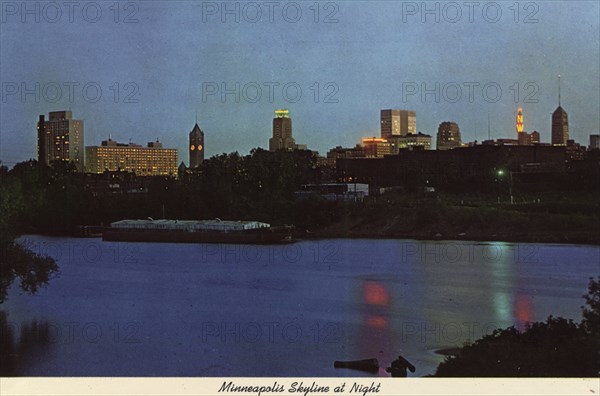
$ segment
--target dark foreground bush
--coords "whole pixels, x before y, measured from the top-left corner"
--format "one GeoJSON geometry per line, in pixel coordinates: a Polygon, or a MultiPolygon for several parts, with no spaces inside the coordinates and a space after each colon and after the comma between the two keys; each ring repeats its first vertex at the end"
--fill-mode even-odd
{"type": "Polygon", "coordinates": [[[461,348],[455,356],[449,356],[438,366],[435,376],[443,377],[600,377],[600,276],[597,280],[591,279],[585,297],[587,305],[583,310],[583,321],[578,323],[562,318],[549,317],[546,322],[538,322],[530,325],[522,333],[513,327],[494,331],[494,333],[461,348]]]}

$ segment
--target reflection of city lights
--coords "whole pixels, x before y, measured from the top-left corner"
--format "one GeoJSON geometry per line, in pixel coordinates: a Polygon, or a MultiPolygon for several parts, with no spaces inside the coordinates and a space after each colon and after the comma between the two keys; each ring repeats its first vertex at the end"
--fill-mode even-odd
{"type": "MultiPolygon", "coordinates": [[[[373,280],[362,280],[361,296],[362,317],[360,331],[357,337],[356,344],[359,350],[355,353],[359,356],[377,356],[374,354],[380,354],[379,356],[389,361],[394,359],[389,353],[384,351],[396,351],[396,333],[392,327],[394,322],[391,319],[392,295],[384,283],[373,280]]],[[[382,365],[378,373],[379,376],[387,377],[390,375],[385,370],[386,365],[382,365]]]]}
{"type": "Polygon", "coordinates": [[[510,304],[510,296],[507,292],[496,291],[494,299],[494,305],[497,317],[500,321],[505,322],[510,322],[511,315],[510,304]]]}
{"type": "Polygon", "coordinates": [[[390,300],[388,291],[380,284],[376,282],[366,282],[364,286],[364,293],[365,299],[368,304],[375,305],[388,305],[390,300]]]}
{"type": "Polygon", "coordinates": [[[366,324],[370,327],[381,328],[386,328],[388,325],[388,321],[384,318],[380,316],[367,316],[366,320],[366,324]]]}
{"type": "Polygon", "coordinates": [[[516,300],[515,305],[516,316],[519,326],[522,328],[528,323],[532,322],[532,313],[533,309],[532,304],[530,298],[525,296],[519,295],[516,300]]]}
{"type": "MultiPolygon", "coordinates": [[[[512,282],[512,265],[508,251],[510,245],[502,242],[492,243],[500,253],[491,267],[491,280],[493,287],[493,294],[492,299],[497,321],[503,324],[512,324],[513,318],[513,314],[512,310],[514,302],[512,293],[505,285],[510,285],[512,282]]],[[[503,169],[498,171],[499,174],[504,173],[503,169]]]]}

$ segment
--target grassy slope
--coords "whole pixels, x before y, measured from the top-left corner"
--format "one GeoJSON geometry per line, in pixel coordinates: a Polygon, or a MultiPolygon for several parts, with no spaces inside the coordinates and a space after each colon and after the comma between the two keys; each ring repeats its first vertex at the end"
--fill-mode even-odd
{"type": "Polygon", "coordinates": [[[544,242],[600,244],[600,211],[594,197],[578,197],[578,200],[550,200],[544,203],[521,203],[513,205],[505,204],[500,205],[479,199],[463,200],[463,204],[455,197],[424,198],[405,196],[384,198],[350,209],[343,214],[340,220],[328,226],[315,231],[316,236],[325,237],[383,237],[429,239],[496,240],[519,242],[544,242]]]}

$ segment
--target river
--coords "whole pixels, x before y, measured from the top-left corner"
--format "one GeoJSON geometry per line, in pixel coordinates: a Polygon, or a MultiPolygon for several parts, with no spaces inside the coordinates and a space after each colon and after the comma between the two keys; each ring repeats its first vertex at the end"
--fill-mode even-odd
{"type": "Polygon", "coordinates": [[[92,376],[291,377],[388,376],[384,369],[400,353],[418,368],[412,376],[431,375],[443,358],[435,350],[459,346],[495,330],[513,325],[523,330],[527,322],[544,320],[550,315],[579,320],[589,277],[600,275],[600,248],[596,246],[394,240],[340,239],[301,242],[276,246],[130,243],[104,242],[99,239],[56,238],[31,235],[18,239],[32,250],[56,258],[61,272],[33,297],[13,284],[7,300],[0,308],[5,314],[4,329],[13,345],[13,362],[20,376],[92,376]],[[354,360],[377,357],[382,368],[375,374],[332,367],[335,360],[354,360]]]}

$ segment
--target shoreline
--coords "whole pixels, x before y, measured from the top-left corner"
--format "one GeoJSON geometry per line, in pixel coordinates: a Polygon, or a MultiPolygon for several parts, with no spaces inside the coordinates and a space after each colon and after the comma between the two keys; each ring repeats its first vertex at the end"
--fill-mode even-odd
{"type": "Polygon", "coordinates": [[[453,237],[449,236],[434,237],[436,236],[410,235],[403,234],[401,235],[387,235],[364,233],[341,234],[333,233],[314,233],[316,234],[297,236],[297,240],[343,239],[372,239],[409,240],[421,242],[480,242],[497,243],[501,242],[508,243],[537,243],[559,245],[575,245],[596,246],[600,247],[600,240],[593,238],[576,238],[567,240],[558,238],[499,238],[496,236],[483,236],[479,237],[471,235],[453,237]]]}
{"type": "MultiPolygon", "coordinates": [[[[600,240],[592,236],[586,237],[575,237],[569,238],[565,236],[560,237],[551,235],[524,237],[521,236],[512,238],[496,234],[488,235],[481,234],[477,236],[468,234],[452,236],[441,235],[405,234],[392,233],[388,234],[377,234],[365,232],[336,232],[319,231],[315,232],[304,232],[294,235],[294,242],[306,240],[347,239],[397,240],[408,240],[420,242],[452,242],[505,243],[550,244],[563,245],[574,245],[595,246],[600,247],[600,240]]],[[[17,238],[29,235],[35,235],[51,237],[63,237],[82,239],[94,239],[101,238],[101,236],[82,236],[65,233],[55,233],[41,232],[33,230],[29,230],[26,232],[20,233],[17,238]]]]}
{"type": "Polygon", "coordinates": [[[387,234],[377,234],[365,232],[332,232],[322,231],[318,232],[311,232],[293,236],[296,240],[341,239],[371,239],[378,240],[382,239],[399,240],[412,240],[422,242],[449,242],[453,241],[474,242],[483,242],[496,243],[500,242],[513,243],[532,243],[570,245],[600,246],[600,238],[591,235],[586,237],[578,236],[568,237],[563,235],[562,237],[551,235],[540,235],[509,237],[497,234],[485,234],[473,235],[469,234],[461,235],[442,235],[393,233],[387,234]]]}

